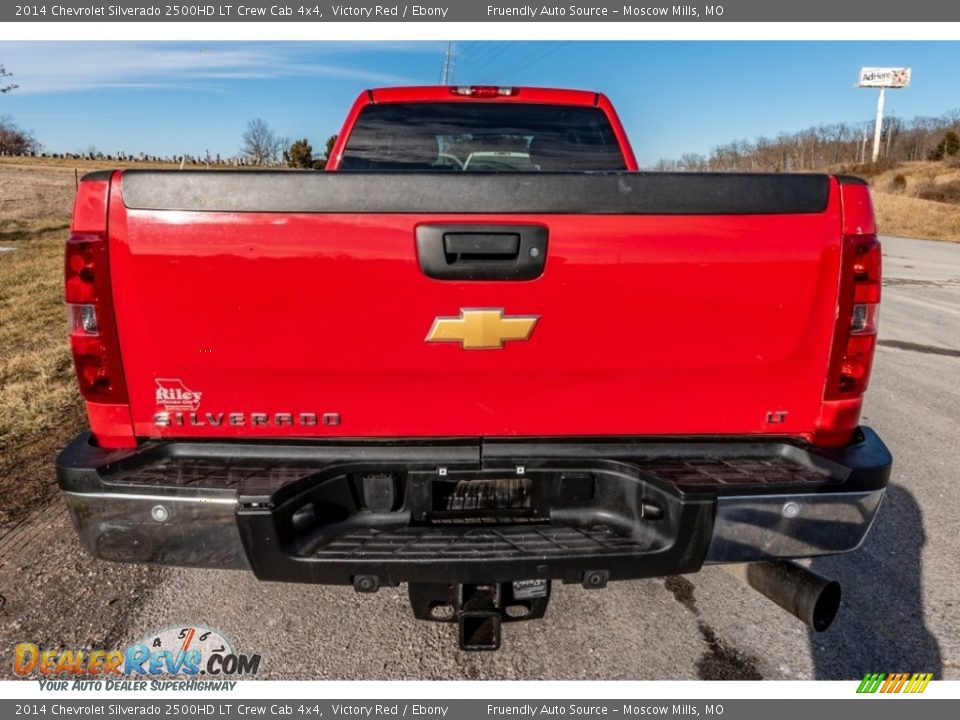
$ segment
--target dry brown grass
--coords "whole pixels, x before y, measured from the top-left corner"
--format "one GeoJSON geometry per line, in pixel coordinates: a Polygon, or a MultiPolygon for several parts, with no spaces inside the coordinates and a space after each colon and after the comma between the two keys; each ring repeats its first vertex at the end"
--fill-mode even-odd
{"type": "MultiPolygon", "coordinates": [[[[164,162],[121,162],[113,160],[88,160],[80,159],[6,156],[0,158],[0,169],[7,169],[18,168],[30,171],[40,168],[54,172],[68,173],[72,177],[76,171],[81,176],[85,173],[99,170],[135,168],[150,169],[175,169],[179,167],[178,163],[164,162]]],[[[186,164],[184,169],[205,169],[205,164],[186,164]]],[[[211,169],[218,167],[225,169],[233,169],[233,166],[211,166],[211,169]]]]}
{"type": "Polygon", "coordinates": [[[0,247],[13,248],[0,254],[0,433],[0,525],[6,524],[41,498],[47,498],[53,493],[53,453],[82,426],[82,410],[66,340],[66,323],[62,294],[63,242],[67,233],[74,189],[72,174],[38,171],[26,172],[0,165],[0,247]]]}
{"type": "Polygon", "coordinates": [[[28,237],[9,243],[0,232],[0,243],[17,250],[0,254],[0,347],[5,348],[0,364],[0,446],[7,446],[12,439],[50,428],[58,417],[76,398],[72,365],[66,341],[66,324],[62,293],[62,245],[67,226],[64,222],[36,228],[28,237]]]}
{"type": "Polygon", "coordinates": [[[878,190],[891,193],[894,189],[894,179],[898,176],[902,179],[902,183],[897,192],[908,196],[916,196],[918,188],[925,185],[950,183],[960,179],[960,166],[951,161],[936,162],[932,161],[904,162],[892,169],[887,170],[870,178],[871,185],[878,190]]]}
{"type": "Polygon", "coordinates": [[[51,169],[43,169],[0,163],[0,238],[6,243],[24,238],[46,227],[68,223],[72,208],[75,186],[72,174],[51,169]]]}
{"type": "Polygon", "coordinates": [[[953,201],[960,183],[960,167],[954,162],[940,162],[925,161],[904,163],[870,179],[880,232],[893,235],[955,241],[960,241],[960,203],[953,201]]]}
{"type": "MultiPolygon", "coordinates": [[[[23,157],[0,157],[0,169],[11,169],[16,168],[28,171],[40,170],[68,174],[73,178],[92,171],[118,169],[161,169],[168,170],[181,168],[179,163],[146,161],[140,162],[108,160],[93,160],[62,158],[23,157]]],[[[231,164],[207,164],[203,162],[185,163],[183,170],[287,170],[291,169],[284,165],[258,166],[246,165],[239,168],[231,164]]]]}
{"type": "Polygon", "coordinates": [[[938,202],[885,192],[873,191],[873,198],[879,231],[883,234],[905,237],[922,238],[960,242],[960,205],[938,202]]]}

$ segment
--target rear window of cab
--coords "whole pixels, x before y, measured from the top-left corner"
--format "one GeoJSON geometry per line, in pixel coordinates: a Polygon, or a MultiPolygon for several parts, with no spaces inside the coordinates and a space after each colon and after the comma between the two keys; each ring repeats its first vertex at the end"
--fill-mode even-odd
{"type": "Polygon", "coordinates": [[[348,138],[341,160],[341,169],[347,171],[422,171],[541,172],[622,171],[627,167],[607,115],[600,108],[564,105],[466,102],[434,103],[392,103],[368,105],[361,111],[348,138]]]}

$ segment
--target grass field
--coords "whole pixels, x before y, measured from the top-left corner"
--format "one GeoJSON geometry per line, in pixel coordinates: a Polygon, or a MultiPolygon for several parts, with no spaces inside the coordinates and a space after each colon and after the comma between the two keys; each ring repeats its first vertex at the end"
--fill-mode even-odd
{"type": "MultiPolygon", "coordinates": [[[[66,316],[63,301],[63,244],[68,232],[77,176],[105,167],[104,162],[34,158],[0,157],[0,354],[0,498],[0,529],[12,526],[30,510],[56,495],[53,460],[57,451],[84,426],[85,419],[66,339],[66,316]]],[[[119,166],[172,169],[178,165],[158,163],[123,163],[119,166]]]]}
{"type": "MultiPolygon", "coordinates": [[[[65,313],[62,298],[63,242],[68,231],[76,175],[104,167],[102,162],[12,158],[0,158],[0,248],[9,248],[0,252],[0,471],[0,527],[11,524],[27,510],[55,494],[52,459],[65,442],[83,427],[85,421],[65,336],[65,313]]],[[[928,163],[907,170],[907,190],[897,193],[886,191],[892,179],[885,174],[874,179],[876,208],[882,233],[960,241],[960,206],[910,197],[910,186],[934,172],[928,163]]],[[[156,163],[154,167],[176,167],[156,163]]]]}
{"type": "Polygon", "coordinates": [[[903,237],[922,238],[960,242],[960,205],[937,202],[896,194],[874,191],[873,198],[878,227],[881,233],[903,237]]]}
{"type": "Polygon", "coordinates": [[[935,187],[960,186],[960,167],[956,163],[928,162],[904,163],[870,179],[879,229],[885,234],[960,242],[960,203],[937,202],[917,196],[935,187]]]}
{"type": "MultiPolygon", "coordinates": [[[[0,156],[0,168],[31,170],[39,169],[59,172],[70,175],[71,178],[81,177],[88,172],[109,169],[180,169],[179,163],[172,162],[132,161],[91,160],[66,158],[0,156]]],[[[185,163],[184,170],[283,170],[290,169],[283,165],[269,166],[254,166],[250,165],[239,167],[229,164],[208,164],[201,162],[197,163],[185,163]]]]}
{"type": "Polygon", "coordinates": [[[55,451],[83,425],[82,408],[75,386],[72,365],[65,337],[65,312],[62,298],[63,242],[68,230],[74,187],[73,171],[17,167],[0,163],[0,247],[11,249],[0,253],[0,388],[0,514],[0,527],[8,526],[55,491],[52,462],[55,451]]]}

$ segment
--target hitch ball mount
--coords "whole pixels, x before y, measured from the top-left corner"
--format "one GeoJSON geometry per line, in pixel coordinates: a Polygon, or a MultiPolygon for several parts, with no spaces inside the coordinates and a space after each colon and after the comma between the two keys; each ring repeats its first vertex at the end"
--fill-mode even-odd
{"type": "MultiPolygon", "coordinates": [[[[551,595],[551,580],[541,578],[502,582],[452,584],[411,582],[407,588],[415,619],[437,622],[458,623],[459,649],[466,651],[492,651],[501,648],[501,623],[539,619],[544,617],[551,595]]],[[[596,570],[583,573],[580,581],[585,589],[599,589],[605,587],[609,578],[609,570],[596,570]]],[[[354,591],[361,593],[376,593],[380,587],[380,579],[375,575],[358,575],[353,578],[354,591]]]]}

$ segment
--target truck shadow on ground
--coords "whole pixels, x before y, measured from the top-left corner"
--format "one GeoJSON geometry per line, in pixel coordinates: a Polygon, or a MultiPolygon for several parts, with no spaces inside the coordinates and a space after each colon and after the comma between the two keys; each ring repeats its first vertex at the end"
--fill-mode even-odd
{"type": "Polygon", "coordinates": [[[925,542],[922,512],[913,495],[901,485],[890,484],[873,527],[863,547],[852,553],[813,560],[810,569],[841,582],[843,598],[839,613],[832,627],[824,633],[808,632],[816,679],[846,680],[861,679],[867,672],[933,672],[936,679],[942,677],[942,658],[937,641],[925,624],[922,585],[922,564],[921,551],[925,542]]]}

